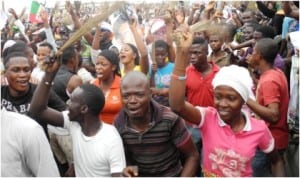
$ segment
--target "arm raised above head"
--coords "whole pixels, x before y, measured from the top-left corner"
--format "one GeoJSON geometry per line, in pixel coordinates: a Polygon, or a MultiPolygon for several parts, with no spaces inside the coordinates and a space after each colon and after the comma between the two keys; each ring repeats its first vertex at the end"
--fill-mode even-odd
{"type": "Polygon", "coordinates": [[[38,85],[34,93],[33,97],[31,101],[29,112],[28,116],[35,118],[40,119],[51,125],[63,127],[64,123],[64,121],[62,113],[53,109],[47,107],[49,97],[50,93],[50,88],[52,85],[53,80],[57,72],[59,67],[59,63],[57,59],[53,62],[49,62],[45,64],[45,75],[41,81],[38,85]]]}
{"type": "Polygon", "coordinates": [[[169,101],[171,109],[183,118],[188,121],[197,124],[199,124],[201,120],[201,115],[200,111],[191,104],[185,101],[186,74],[185,70],[189,63],[189,48],[192,43],[193,36],[191,31],[185,27],[179,27],[175,33],[174,38],[177,46],[175,64],[173,72],[170,83],[169,94],[169,101]]]}

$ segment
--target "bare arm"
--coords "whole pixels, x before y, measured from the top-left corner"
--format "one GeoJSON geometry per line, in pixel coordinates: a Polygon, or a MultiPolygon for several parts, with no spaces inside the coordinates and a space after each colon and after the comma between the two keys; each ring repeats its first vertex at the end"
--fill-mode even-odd
{"type": "Polygon", "coordinates": [[[191,138],[186,143],[179,148],[180,151],[183,155],[185,159],[184,162],[183,169],[180,176],[183,177],[191,177],[196,176],[197,170],[199,166],[200,161],[199,160],[199,154],[191,138]]]}
{"type": "MultiPolygon", "coordinates": [[[[199,124],[201,120],[201,114],[198,109],[197,109],[191,104],[187,102],[185,102],[185,93],[186,81],[184,80],[180,80],[175,77],[171,77],[169,92],[169,101],[171,109],[186,120],[196,124],[199,124]]],[[[180,42],[179,40],[176,41],[177,45],[176,56],[175,64],[173,72],[173,75],[180,76],[185,76],[185,70],[189,62],[189,58],[188,57],[189,53],[188,51],[190,46],[192,42],[192,38],[193,38],[192,32],[189,31],[184,34],[181,34],[184,32],[178,32],[179,36],[185,35],[185,37],[180,38],[180,42]]]]}
{"type": "Polygon", "coordinates": [[[49,64],[46,70],[45,75],[41,81],[38,85],[34,93],[33,97],[31,101],[29,112],[28,116],[35,118],[40,119],[51,125],[63,127],[64,123],[64,121],[62,113],[53,109],[47,107],[51,84],[59,67],[58,61],[53,64],[49,64]]]}
{"type": "Polygon", "coordinates": [[[136,44],[141,56],[140,59],[139,63],[141,68],[141,72],[142,72],[147,75],[148,73],[149,68],[148,51],[146,46],[142,39],[140,34],[139,33],[137,29],[137,21],[135,18],[132,23],[129,24],[129,26],[134,37],[136,44]]]}
{"type": "MultiPolygon", "coordinates": [[[[71,15],[73,23],[74,23],[74,29],[76,29],[76,30],[80,28],[81,27],[81,23],[80,23],[78,15],[74,12],[71,4],[70,1],[66,1],[65,7],[69,14],[71,15]]],[[[93,37],[89,32],[85,34],[84,37],[89,44],[90,45],[91,45],[93,40],[93,37]]]]}
{"type": "Polygon", "coordinates": [[[168,56],[169,62],[174,62],[174,61],[176,57],[175,48],[174,50],[172,36],[173,28],[174,26],[172,22],[166,22],[165,20],[166,26],[166,38],[168,46],[168,56]]]}
{"type": "Polygon", "coordinates": [[[97,25],[97,28],[95,34],[93,38],[92,47],[92,49],[97,50],[99,50],[100,46],[99,47],[100,40],[100,36],[99,38],[100,33],[100,29],[97,25]]]}
{"type": "Polygon", "coordinates": [[[279,103],[272,103],[270,104],[266,107],[261,105],[255,101],[251,99],[248,99],[247,104],[253,112],[266,121],[272,123],[272,124],[276,124],[279,121],[280,117],[279,107],[279,103]]]}

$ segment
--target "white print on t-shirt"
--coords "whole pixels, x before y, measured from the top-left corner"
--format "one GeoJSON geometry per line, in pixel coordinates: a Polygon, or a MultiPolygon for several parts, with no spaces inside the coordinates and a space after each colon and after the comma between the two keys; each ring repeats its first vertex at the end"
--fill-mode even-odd
{"type": "Polygon", "coordinates": [[[7,100],[2,98],[1,101],[1,108],[6,108],[7,111],[11,111],[23,114],[25,114],[29,111],[30,103],[23,104],[16,106],[13,105],[13,103],[7,100]]]}
{"type": "Polygon", "coordinates": [[[209,158],[212,162],[212,170],[214,170],[218,169],[222,172],[224,176],[233,177],[239,177],[242,175],[241,172],[244,172],[246,168],[246,163],[248,162],[249,158],[242,156],[239,154],[235,153],[235,151],[233,150],[226,150],[219,148],[215,148],[214,151],[209,154],[209,158]]]}

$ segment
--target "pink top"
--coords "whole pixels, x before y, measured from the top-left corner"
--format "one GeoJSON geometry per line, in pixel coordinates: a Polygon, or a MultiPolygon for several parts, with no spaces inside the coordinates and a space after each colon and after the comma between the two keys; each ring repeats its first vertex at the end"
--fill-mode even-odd
{"type": "Polygon", "coordinates": [[[220,119],[216,109],[211,107],[197,107],[201,113],[202,117],[201,123],[199,125],[202,136],[203,144],[203,165],[202,165],[204,176],[227,176],[231,177],[252,176],[251,163],[257,147],[265,153],[270,153],[274,148],[274,140],[267,126],[264,121],[253,118],[249,118],[249,114],[245,114],[246,120],[245,128],[235,134],[230,127],[224,121],[220,119]]]}

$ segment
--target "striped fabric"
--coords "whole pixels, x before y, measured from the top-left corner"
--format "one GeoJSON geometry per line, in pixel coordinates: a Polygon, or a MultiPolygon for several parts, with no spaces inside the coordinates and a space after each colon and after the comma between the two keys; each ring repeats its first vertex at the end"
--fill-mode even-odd
{"type": "Polygon", "coordinates": [[[127,165],[138,165],[139,176],[144,177],[156,177],[154,176],[164,177],[179,176],[182,169],[182,164],[180,160],[180,153],[178,147],[186,142],[190,136],[186,128],[183,120],[169,109],[151,100],[152,120],[149,124],[149,129],[141,133],[139,133],[128,126],[128,117],[123,109],[115,120],[115,125],[119,132],[123,140],[125,150],[127,165]]]}

